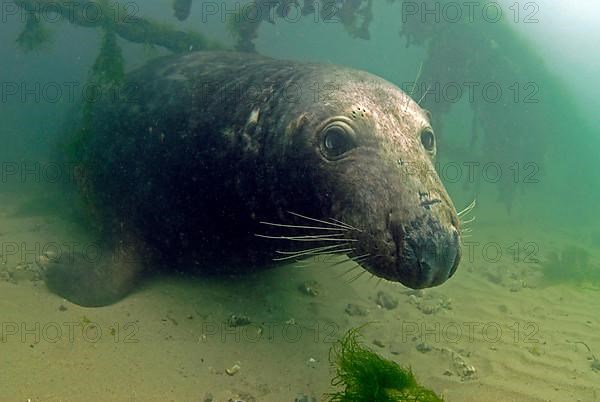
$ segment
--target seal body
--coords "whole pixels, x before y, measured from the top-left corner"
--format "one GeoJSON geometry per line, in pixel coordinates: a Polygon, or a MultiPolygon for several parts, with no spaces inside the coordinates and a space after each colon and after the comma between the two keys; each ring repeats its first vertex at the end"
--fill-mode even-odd
{"type": "Polygon", "coordinates": [[[336,66],[276,60],[251,54],[228,52],[198,52],[157,59],[129,74],[117,97],[102,99],[92,108],[92,120],[81,158],[81,190],[101,222],[106,239],[136,239],[160,259],[220,271],[245,271],[268,264],[274,257],[300,257],[331,252],[346,254],[375,275],[417,288],[439,285],[454,273],[460,258],[459,220],[450,199],[434,169],[435,137],[426,112],[394,85],[368,73],[336,66]]]}

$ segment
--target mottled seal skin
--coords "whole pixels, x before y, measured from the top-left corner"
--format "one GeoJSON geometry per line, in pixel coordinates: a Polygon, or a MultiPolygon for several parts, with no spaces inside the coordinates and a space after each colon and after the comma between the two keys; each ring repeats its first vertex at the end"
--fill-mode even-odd
{"type": "MultiPolygon", "coordinates": [[[[81,187],[90,209],[98,213],[109,248],[125,237],[145,245],[133,247],[139,255],[151,256],[156,265],[194,266],[221,272],[241,272],[268,265],[279,249],[315,249],[305,255],[329,251],[346,253],[374,275],[418,289],[442,284],[456,271],[460,258],[460,229],[456,210],[434,169],[435,139],[427,113],[396,86],[372,74],[338,66],[275,60],[256,55],[227,52],[198,52],[157,59],[128,74],[119,98],[100,101],[94,107],[91,128],[83,155],[81,187]],[[293,237],[297,241],[258,237],[256,233],[274,237],[293,237]],[[272,222],[283,226],[268,225],[260,222],[272,222]]],[[[132,279],[150,263],[142,257],[139,264],[101,264],[104,268],[85,284],[116,277],[127,283],[104,285],[124,289],[108,297],[82,301],[71,282],[69,291],[63,291],[55,275],[53,290],[72,301],[88,305],[109,304],[128,293],[132,279]]],[[[63,266],[62,276],[68,276],[68,269],[63,266]]],[[[91,294],[84,285],[80,293],[91,294]]]]}

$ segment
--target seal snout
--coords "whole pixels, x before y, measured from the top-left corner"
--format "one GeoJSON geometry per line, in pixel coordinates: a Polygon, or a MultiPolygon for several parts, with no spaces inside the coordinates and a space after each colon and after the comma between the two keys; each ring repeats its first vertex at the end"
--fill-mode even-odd
{"type": "Polygon", "coordinates": [[[438,238],[434,239],[431,244],[427,244],[419,249],[415,250],[420,275],[417,279],[416,287],[430,287],[442,284],[456,272],[460,259],[460,242],[458,232],[453,226],[450,229],[440,234],[438,238]]]}
{"type": "Polygon", "coordinates": [[[395,271],[389,278],[412,288],[423,288],[436,286],[441,284],[451,277],[456,271],[460,260],[460,237],[457,229],[453,224],[445,225],[437,218],[430,215],[423,215],[413,220],[408,224],[402,224],[407,221],[399,213],[391,212],[388,218],[388,228],[394,243],[395,271]]]}

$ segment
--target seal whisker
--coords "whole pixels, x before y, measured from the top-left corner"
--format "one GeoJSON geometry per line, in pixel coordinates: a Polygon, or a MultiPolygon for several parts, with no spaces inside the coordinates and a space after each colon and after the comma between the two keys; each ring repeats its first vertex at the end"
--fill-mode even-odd
{"type": "Polygon", "coordinates": [[[351,226],[337,220],[333,219],[336,223],[313,218],[290,211],[286,211],[289,213],[295,216],[308,220],[340,228],[346,230],[350,229],[357,230],[359,230],[351,226]]]}
{"type": "Polygon", "coordinates": [[[353,277],[347,282],[348,284],[353,282],[360,278],[363,275],[369,271],[364,270],[357,274],[353,277]]]}
{"type": "MultiPolygon", "coordinates": [[[[321,251],[307,251],[298,253],[285,251],[276,251],[277,253],[287,255],[284,257],[273,258],[273,261],[282,261],[304,256],[313,256],[325,254],[331,254],[344,253],[348,252],[353,251],[353,248],[342,249],[338,250],[334,249],[330,249],[321,251]]],[[[340,245],[335,245],[338,246],[340,245]]]]}
{"type": "Polygon", "coordinates": [[[299,257],[306,258],[311,257],[319,255],[333,254],[346,253],[352,251],[352,249],[344,249],[346,250],[324,251],[319,251],[312,253],[305,253],[294,255],[289,255],[285,257],[281,257],[273,258],[273,261],[283,261],[292,260],[295,258],[301,258],[299,257]]]}
{"type": "Polygon", "coordinates": [[[338,261],[328,266],[327,268],[332,268],[339,265],[343,264],[349,261],[351,261],[356,262],[350,257],[348,257],[340,261],[338,261]]]}
{"type": "Polygon", "coordinates": [[[370,258],[367,256],[360,258],[352,258],[352,260],[356,263],[360,265],[368,260],[370,258]]]}
{"type": "Polygon", "coordinates": [[[468,206],[461,211],[457,213],[458,217],[461,218],[465,215],[472,211],[475,208],[476,204],[476,199],[474,199],[468,206]]]}
{"type": "Polygon", "coordinates": [[[357,268],[360,268],[360,266],[359,264],[355,264],[355,265],[348,269],[344,272],[342,274],[338,275],[335,277],[336,279],[341,277],[345,276],[353,271],[357,268]]]}
{"type": "Polygon", "coordinates": [[[420,107],[421,100],[422,101],[428,93],[431,88],[432,84],[431,86],[431,83],[423,95],[419,100],[417,103],[420,107]]]}
{"type": "MultiPolygon", "coordinates": [[[[296,261],[293,265],[296,268],[306,268],[313,265],[315,265],[319,262],[309,260],[309,258],[313,255],[308,255],[306,259],[302,259],[302,258],[296,261]]],[[[329,255],[324,255],[323,262],[327,264],[331,264],[330,259],[333,258],[337,257],[338,255],[334,253],[333,253],[329,255]]],[[[345,259],[349,261],[349,258],[345,259]]]]}
{"type": "Polygon", "coordinates": [[[282,254],[293,254],[302,253],[324,251],[333,249],[344,246],[343,247],[347,246],[347,244],[335,244],[337,245],[333,245],[316,247],[308,249],[293,251],[276,251],[277,253],[282,254]]]}
{"type": "Polygon", "coordinates": [[[349,249],[337,250],[331,250],[319,252],[314,252],[304,253],[293,255],[289,255],[285,257],[283,257],[273,258],[273,261],[283,261],[293,259],[300,257],[308,257],[321,255],[328,254],[333,254],[344,253],[349,252],[353,250],[352,248],[347,248],[349,249]]]}
{"type": "MultiPolygon", "coordinates": [[[[417,82],[420,78],[422,72],[423,62],[421,62],[419,68],[417,75],[414,82],[416,84],[417,82]]],[[[411,98],[413,94],[415,89],[415,85],[414,85],[409,95],[411,98]]]]}
{"type": "Polygon", "coordinates": [[[281,236],[270,236],[258,234],[256,235],[260,237],[272,238],[279,239],[277,238],[294,239],[319,239],[334,238],[343,234],[339,233],[333,233],[331,234],[323,234],[307,235],[303,235],[281,236]]]}
{"type": "Polygon", "coordinates": [[[465,221],[461,221],[461,225],[463,226],[473,222],[476,220],[476,216],[474,216],[474,217],[470,219],[465,221]]]}
{"type": "Polygon", "coordinates": [[[339,236],[339,234],[327,235],[318,235],[296,236],[271,236],[259,234],[255,234],[256,237],[264,238],[269,239],[283,240],[300,241],[308,242],[321,241],[334,241],[341,242],[339,241],[350,242],[356,242],[359,241],[355,239],[337,238],[332,238],[329,236],[339,236]]]}
{"type": "Polygon", "coordinates": [[[344,228],[328,227],[309,226],[301,225],[297,225],[285,224],[269,222],[264,221],[260,221],[261,225],[262,224],[279,227],[283,227],[297,229],[310,229],[319,230],[342,231],[346,231],[349,230],[344,228]]]}
{"type": "MultiPolygon", "coordinates": [[[[356,264],[352,269],[357,268],[355,267],[360,267],[360,262],[361,262],[367,259],[370,255],[369,253],[361,255],[354,257],[348,257],[340,261],[338,261],[332,264],[327,267],[328,269],[349,262],[347,261],[351,261],[356,264]]],[[[338,276],[343,276],[346,274],[345,273],[338,276]]]]}
{"type": "Polygon", "coordinates": [[[472,228],[465,228],[461,231],[464,233],[468,233],[472,232],[472,228]]]}
{"type": "Polygon", "coordinates": [[[346,253],[354,251],[354,248],[350,247],[347,248],[338,250],[330,250],[319,252],[313,253],[312,255],[332,254],[335,254],[346,253]]]}
{"type": "Polygon", "coordinates": [[[362,230],[346,223],[337,219],[331,218],[330,219],[335,222],[336,222],[349,229],[354,230],[361,232],[362,232],[362,230]]]}
{"type": "MultiPolygon", "coordinates": [[[[327,267],[330,268],[335,267],[335,266],[343,264],[353,260],[351,258],[347,258],[345,259],[332,264],[329,266],[327,267]]],[[[343,276],[343,273],[342,275],[339,276],[343,276]]]]}
{"type": "Polygon", "coordinates": [[[413,87],[410,93],[405,106],[404,113],[408,108],[409,103],[410,105],[410,101],[415,90],[416,86],[417,83],[420,78],[422,70],[423,64],[423,62],[421,62],[418,72],[413,84],[413,87]]]}
{"type": "MultiPolygon", "coordinates": [[[[339,264],[350,261],[354,262],[355,265],[342,274],[337,277],[347,276],[346,275],[353,271],[357,268],[361,268],[363,267],[359,264],[364,261],[365,261],[369,258],[370,254],[366,253],[368,254],[364,254],[354,257],[350,257],[347,259],[330,266],[330,268],[331,268],[339,264]]],[[[367,272],[369,271],[365,271],[363,272],[367,272]]]]}

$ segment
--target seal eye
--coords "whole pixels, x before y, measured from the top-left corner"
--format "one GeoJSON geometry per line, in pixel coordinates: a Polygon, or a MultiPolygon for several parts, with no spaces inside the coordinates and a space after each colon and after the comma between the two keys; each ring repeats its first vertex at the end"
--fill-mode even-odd
{"type": "Polygon", "coordinates": [[[336,122],[326,127],[323,132],[322,141],[322,147],[324,155],[329,159],[336,159],[352,149],[356,147],[352,134],[352,129],[346,124],[336,122]]]}
{"type": "Polygon", "coordinates": [[[432,131],[428,129],[427,129],[421,133],[421,142],[424,147],[427,151],[432,152],[435,150],[435,137],[432,131]]]}

